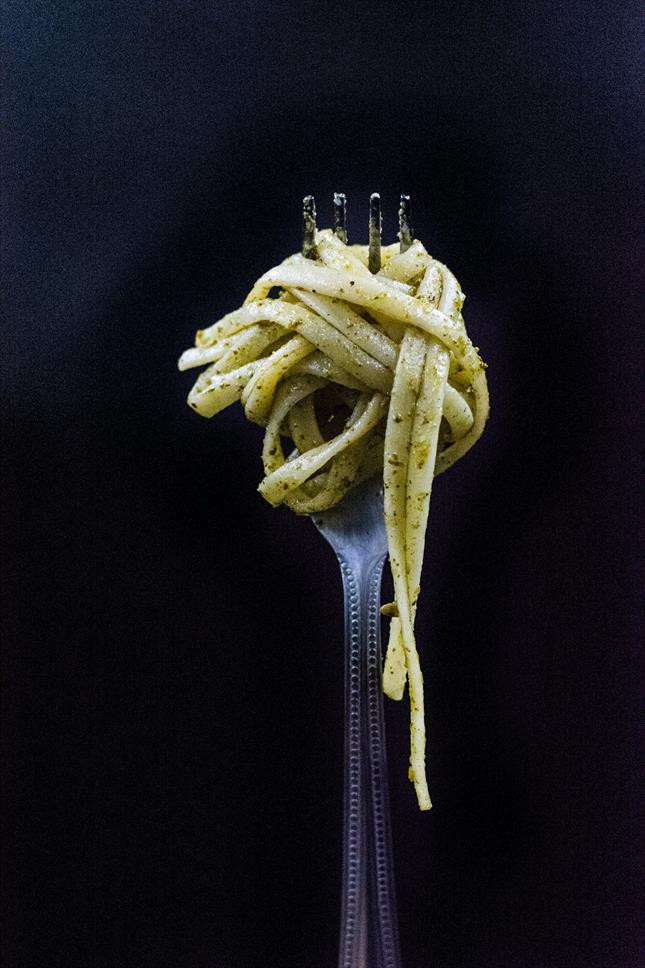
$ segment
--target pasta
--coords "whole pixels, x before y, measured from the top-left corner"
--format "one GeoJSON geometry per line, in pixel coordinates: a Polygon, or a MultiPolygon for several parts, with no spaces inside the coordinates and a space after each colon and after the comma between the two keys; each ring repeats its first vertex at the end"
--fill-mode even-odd
{"type": "Polygon", "coordinates": [[[320,512],[338,503],[349,490],[376,473],[383,473],[385,522],[396,600],[381,610],[392,618],[383,674],[383,689],[390,698],[401,700],[408,682],[411,717],[410,774],[421,810],[431,807],[426,778],[423,681],[414,632],[432,480],[462,457],[481,435],[489,412],[485,365],[468,338],[461,313],[464,297],[456,278],[444,265],[432,258],[417,239],[402,253],[397,244],[381,248],[381,270],[370,273],[368,246],[346,244],[329,229],[315,231],[315,259],[295,254],[264,274],[254,285],[241,307],[197,334],[194,347],[185,351],[178,362],[181,370],[206,365],[189,393],[188,405],[207,418],[240,399],[249,419],[265,428],[262,456],[265,475],[258,490],[272,506],[285,504],[300,514],[320,512]],[[286,436],[294,442],[293,452],[285,454],[282,441],[286,436]]]}

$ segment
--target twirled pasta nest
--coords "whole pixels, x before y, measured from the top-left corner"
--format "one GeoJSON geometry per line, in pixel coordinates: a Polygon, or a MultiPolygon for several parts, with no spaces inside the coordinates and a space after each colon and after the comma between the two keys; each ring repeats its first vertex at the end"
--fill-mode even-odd
{"type": "Polygon", "coordinates": [[[433,477],[460,459],[481,435],[489,412],[485,365],[468,337],[461,312],[464,296],[456,279],[446,267],[432,258],[418,239],[402,254],[396,244],[381,249],[382,269],[374,275],[368,270],[368,246],[346,245],[328,229],[315,234],[315,260],[296,254],[261,276],[240,308],[196,335],[195,346],[180,356],[179,369],[208,365],[189,392],[188,405],[207,418],[240,399],[250,420],[266,428],[262,453],[265,475],[258,489],[271,505],[286,504],[298,513],[317,513],[337,504],[352,487],[379,472],[383,473],[385,518],[396,602],[387,610],[393,616],[383,676],[384,692],[399,700],[409,679],[412,734],[410,772],[422,810],[431,806],[425,776],[423,682],[413,633],[433,477]],[[296,448],[286,456],[281,440],[289,436],[296,448]]]}

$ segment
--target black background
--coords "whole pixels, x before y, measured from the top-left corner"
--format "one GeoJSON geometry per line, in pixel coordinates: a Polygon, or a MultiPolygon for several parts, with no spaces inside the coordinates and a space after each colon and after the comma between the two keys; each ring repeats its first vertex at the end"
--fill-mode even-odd
{"type": "Polygon", "coordinates": [[[237,407],[205,422],[184,406],[192,375],[176,373],[175,360],[197,329],[239,304],[256,276],[299,246],[299,204],[306,191],[316,194],[321,224],[329,224],[332,190],[349,193],[351,237],[364,240],[369,191],[382,192],[386,239],[394,240],[397,193],[412,192],[416,235],[455,270],[467,294],[466,324],[489,364],[492,418],[476,450],[438,482],[433,499],[419,630],[428,692],[429,776],[435,809],[421,816],[406,778],[407,705],[388,706],[391,789],[403,953],[406,968],[630,968],[638,965],[635,925],[636,683],[633,552],[637,354],[641,344],[635,289],[637,207],[637,4],[600,2],[352,4],[239,2],[4,2],[6,142],[3,149],[3,258],[10,329],[3,345],[5,655],[5,968],[327,968],[335,963],[339,912],[342,672],[341,589],[334,558],[308,521],[269,508],[258,496],[260,435],[237,407]]]}

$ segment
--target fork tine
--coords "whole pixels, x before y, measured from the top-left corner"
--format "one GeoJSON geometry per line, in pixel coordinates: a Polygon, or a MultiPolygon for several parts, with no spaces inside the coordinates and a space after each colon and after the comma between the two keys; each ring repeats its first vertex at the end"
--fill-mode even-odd
{"type": "Polygon", "coordinates": [[[303,238],[302,253],[305,258],[315,259],[317,256],[315,243],[316,223],[316,216],[315,201],[313,195],[306,195],[303,200],[303,238]]]}
{"type": "Polygon", "coordinates": [[[399,228],[400,252],[405,252],[411,245],[413,241],[413,232],[411,220],[410,196],[402,194],[400,197],[399,218],[399,228]]]}
{"type": "Polygon", "coordinates": [[[378,193],[373,193],[370,197],[369,236],[369,257],[368,264],[370,272],[377,273],[381,267],[381,238],[382,222],[380,196],[378,193]]]}
{"type": "Polygon", "coordinates": [[[334,193],[334,228],[335,234],[343,243],[347,244],[348,240],[346,225],[346,195],[343,193],[334,193]]]}

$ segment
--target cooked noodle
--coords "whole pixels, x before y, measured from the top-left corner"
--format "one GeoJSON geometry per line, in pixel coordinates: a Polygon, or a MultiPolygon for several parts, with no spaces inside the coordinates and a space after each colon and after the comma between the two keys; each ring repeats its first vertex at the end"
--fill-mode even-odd
{"type": "Polygon", "coordinates": [[[392,618],[383,674],[383,689],[392,699],[401,699],[408,681],[411,712],[410,773],[422,811],[431,807],[426,778],[423,681],[414,631],[432,479],[462,457],[481,435],[489,411],[485,366],[467,335],[461,311],[464,298],[456,278],[416,241],[403,253],[396,244],[381,249],[382,267],[375,275],[368,270],[368,246],[346,245],[328,229],[315,234],[315,260],[295,254],[265,274],[255,284],[241,307],[196,335],[195,345],[180,357],[180,370],[206,365],[189,394],[188,405],[207,418],[240,399],[248,418],[266,428],[262,454],[265,476],[258,489],[271,505],[286,504],[298,513],[318,513],[338,503],[351,488],[379,472],[383,473],[385,520],[396,601],[384,609],[392,618]],[[282,440],[291,438],[296,448],[285,456],[282,440]]]}

